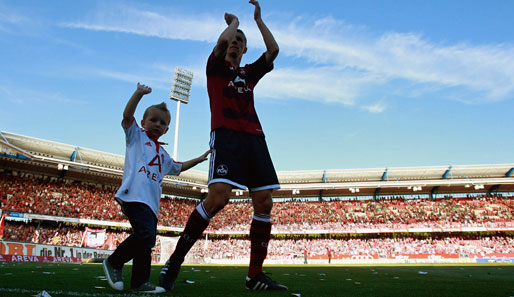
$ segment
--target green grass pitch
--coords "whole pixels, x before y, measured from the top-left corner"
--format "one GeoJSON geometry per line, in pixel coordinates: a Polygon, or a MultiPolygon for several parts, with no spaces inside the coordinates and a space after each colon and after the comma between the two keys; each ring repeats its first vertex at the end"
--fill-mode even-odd
{"type": "MultiPolygon", "coordinates": [[[[160,296],[297,296],[305,297],[310,296],[449,296],[514,296],[514,264],[435,265],[409,265],[281,265],[265,266],[265,271],[271,272],[273,279],[290,287],[288,292],[258,292],[246,290],[243,285],[247,269],[246,265],[235,266],[203,265],[184,265],[177,281],[176,289],[160,296]]],[[[5,263],[0,263],[0,296],[33,296],[44,290],[52,296],[136,296],[129,291],[131,265],[126,265],[124,269],[125,292],[117,292],[111,289],[104,278],[104,274],[100,264],[17,263],[5,263]]],[[[157,283],[161,265],[153,265],[151,275],[151,282],[157,283]]]]}

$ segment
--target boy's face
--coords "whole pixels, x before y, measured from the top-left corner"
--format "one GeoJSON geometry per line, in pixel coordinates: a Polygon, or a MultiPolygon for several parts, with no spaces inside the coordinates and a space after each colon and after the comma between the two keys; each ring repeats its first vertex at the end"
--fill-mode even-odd
{"type": "Polygon", "coordinates": [[[156,108],[150,108],[148,111],[146,116],[141,122],[142,127],[158,138],[167,132],[169,125],[170,119],[170,115],[164,111],[156,108]]]}
{"type": "Polygon", "coordinates": [[[238,58],[242,56],[247,51],[246,44],[246,39],[243,33],[237,31],[235,36],[229,46],[227,50],[227,55],[229,55],[235,58],[238,58]]]}

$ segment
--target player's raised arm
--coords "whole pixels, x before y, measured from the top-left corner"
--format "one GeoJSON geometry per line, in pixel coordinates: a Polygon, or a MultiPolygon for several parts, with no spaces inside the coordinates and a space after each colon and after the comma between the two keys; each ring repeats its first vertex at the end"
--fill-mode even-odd
{"type": "Polygon", "coordinates": [[[225,13],[224,17],[228,27],[223,31],[218,39],[217,44],[214,49],[214,55],[218,58],[225,55],[226,50],[227,50],[229,45],[233,39],[239,26],[239,22],[238,18],[234,15],[229,13],[225,13]]]}
{"type": "Polygon", "coordinates": [[[137,87],[133,94],[129,100],[124,110],[123,115],[123,123],[122,123],[124,127],[129,127],[132,122],[137,105],[144,95],[151,93],[152,89],[149,87],[145,85],[138,82],[137,87]]]}
{"type": "Polygon", "coordinates": [[[254,19],[260,31],[262,36],[265,43],[266,49],[265,56],[266,54],[266,60],[269,64],[273,62],[277,56],[279,52],[279,47],[272,34],[268,28],[264,23],[261,17],[261,8],[259,2],[255,0],[250,0],[249,3],[255,6],[254,19]]]}

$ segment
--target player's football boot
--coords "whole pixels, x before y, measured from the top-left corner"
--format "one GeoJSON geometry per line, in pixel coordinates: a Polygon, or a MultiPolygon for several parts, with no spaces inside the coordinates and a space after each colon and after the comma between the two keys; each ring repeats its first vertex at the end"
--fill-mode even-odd
{"type": "Polygon", "coordinates": [[[266,275],[262,272],[261,272],[252,278],[246,277],[246,289],[253,290],[287,290],[289,289],[285,286],[280,284],[278,284],[272,280],[266,275]]]}
{"type": "Polygon", "coordinates": [[[179,272],[180,270],[180,266],[178,267],[174,267],[169,259],[168,259],[162,269],[159,276],[159,286],[163,287],[166,291],[170,291],[174,289],[176,280],[179,272]]]}
{"type": "Polygon", "coordinates": [[[163,288],[158,286],[155,286],[149,282],[146,282],[137,288],[133,288],[132,291],[134,293],[154,294],[163,293],[167,291],[163,288]]]}
{"type": "Polygon", "coordinates": [[[107,257],[103,262],[103,269],[105,273],[105,275],[109,284],[114,290],[119,291],[123,291],[124,287],[122,276],[122,270],[113,268],[111,264],[109,263],[107,257]]]}

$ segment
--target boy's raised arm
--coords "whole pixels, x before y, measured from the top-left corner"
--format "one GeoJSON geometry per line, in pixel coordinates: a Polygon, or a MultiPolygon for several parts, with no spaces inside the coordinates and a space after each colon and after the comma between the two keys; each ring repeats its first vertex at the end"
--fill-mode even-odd
{"type": "Polygon", "coordinates": [[[260,31],[264,41],[266,48],[266,53],[265,51],[266,59],[267,63],[270,64],[274,61],[277,56],[279,52],[279,47],[272,34],[268,28],[264,23],[261,17],[261,9],[258,1],[254,0],[250,0],[249,3],[255,6],[254,15],[254,19],[260,31]]]}
{"type": "Polygon", "coordinates": [[[152,89],[149,87],[145,85],[138,82],[137,87],[133,94],[129,100],[124,110],[123,115],[123,121],[122,123],[123,127],[128,128],[132,123],[134,116],[135,111],[139,102],[142,98],[145,95],[151,93],[152,89]]]}
{"type": "Polygon", "coordinates": [[[221,34],[214,49],[214,55],[218,58],[224,55],[230,43],[234,37],[236,33],[239,26],[239,22],[238,18],[234,15],[229,13],[225,13],[224,17],[226,22],[228,26],[221,34]]]}

